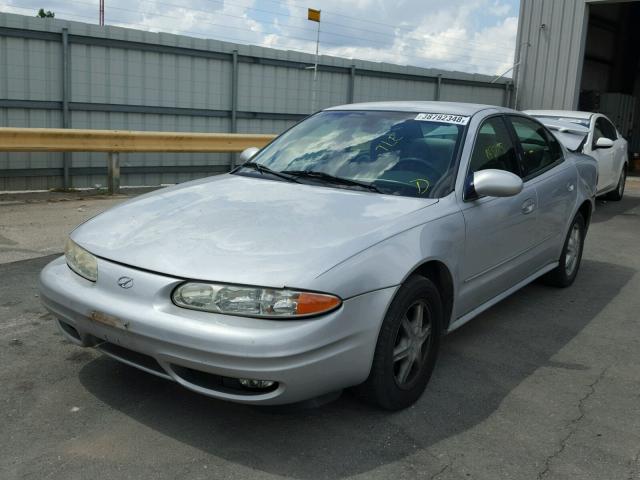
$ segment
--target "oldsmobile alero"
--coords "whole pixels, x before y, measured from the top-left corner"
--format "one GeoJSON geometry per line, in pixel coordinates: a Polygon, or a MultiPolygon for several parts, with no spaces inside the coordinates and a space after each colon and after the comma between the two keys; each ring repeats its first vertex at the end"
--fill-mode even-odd
{"type": "Polygon", "coordinates": [[[64,256],[52,262],[41,272],[41,298],[71,343],[95,348],[119,360],[212,397],[251,404],[288,404],[352,387],[370,401],[386,409],[406,408],[420,397],[435,366],[441,337],[540,276],[549,283],[564,288],[576,279],[596,193],[597,167],[593,158],[566,150],[540,122],[519,112],[493,106],[432,102],[390,102],[339,106],[323,110],[289,129],[261,150],[249,149],[242,154],[244,162],[231,173],[189,182],[134,198],[82,224],[69,235],[64,256]]]}

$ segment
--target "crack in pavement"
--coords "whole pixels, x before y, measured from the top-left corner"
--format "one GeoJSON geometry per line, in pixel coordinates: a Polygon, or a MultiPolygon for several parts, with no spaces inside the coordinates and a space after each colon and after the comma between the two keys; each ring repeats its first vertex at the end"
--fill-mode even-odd
{"type": "Polygon", "coordinates": [[[449,464],[446,464],[443,468],[430,477],[430,480],[434,480],[444,473],[450,466],[449,464]]]}
{"type": "Polygon", "coordinates": [[[602,379],[606,373],[609,367],[606,367],[589,386],[589,391],[579,400],[578,404],[579,416],[569,422],[567,426],[572,426],[566,436],[561,440],[558,449],[545,459],[544,467],[537,475],[538,480],[542,479],[549,473],[551,466],[551,462],[564,451],[570,438],[576,433],[578,429],[577,424],[585,417],[584,404],[595,392],[595,387],[602,379]]]}

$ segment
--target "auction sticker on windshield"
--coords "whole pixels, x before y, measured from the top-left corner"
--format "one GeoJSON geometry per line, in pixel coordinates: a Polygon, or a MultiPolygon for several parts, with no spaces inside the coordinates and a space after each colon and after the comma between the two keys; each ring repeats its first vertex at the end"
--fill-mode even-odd
{"type": "Polygon", "coordinates": [[[415,120],[424,121],[429,121],[452,124],[461,125],[467,125],[469,121],[470,117],[466,116],[448,114],[438,113],[419,113],[415,118],[415,120]]]}

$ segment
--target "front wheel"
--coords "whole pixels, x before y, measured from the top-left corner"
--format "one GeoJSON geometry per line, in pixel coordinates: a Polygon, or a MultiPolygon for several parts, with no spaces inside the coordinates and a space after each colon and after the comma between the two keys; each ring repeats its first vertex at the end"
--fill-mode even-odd
{"type": "Polygon", "coordinates": [[[616,189],[608,194],[607,198],[613,201],[618,201],[622,200],[624,193],[626,181],[626,166],[623,166],[616,189]]]}
{"type": "Polygon", "coordinates": [[[440,342],[443,313],[442,303],[438,289],[428,278],[415,276],[410,278],[400,288],[391,304],[382,324],[369,377],[358,389],[362,397],[371,403],[389,410],[400,410],[413,404],[422,394],[425,389],[435,365],[440,342]]]}
{"type": "Polygon", "coordinates": [[[582,214],[578,213],[574,219],[567,235],[559,261],[558,266],[543,277],[543,280],[550,285],[563,288],[571,285],[574,281],[577,275],[582,257],[585,234],[585,222],[582,214]]]}

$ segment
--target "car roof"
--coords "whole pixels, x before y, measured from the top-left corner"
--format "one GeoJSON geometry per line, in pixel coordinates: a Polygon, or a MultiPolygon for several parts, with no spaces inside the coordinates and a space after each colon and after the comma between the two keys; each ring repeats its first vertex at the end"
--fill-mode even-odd
{"type": "Polygon", "coordinates": [[[425,113],[440,113],[457,115],[470,116],[483,110],[492,109],[504,112],[516,113],[516,111],[503,107],[489,105],[455,102],[425,101],[390,101],[386,102],[375,102],[357,103],[335,106],[324,109],[329,111],[344,110],[394,111],[425,113]]]}
{"type": "Polygon", "coordinates": [[[580,119],[590,119],[596,113],[590,112],[581,111],[559,110],[525,110],[524,113],[533,116],[543,116],[564,117],[580,119]]]}

